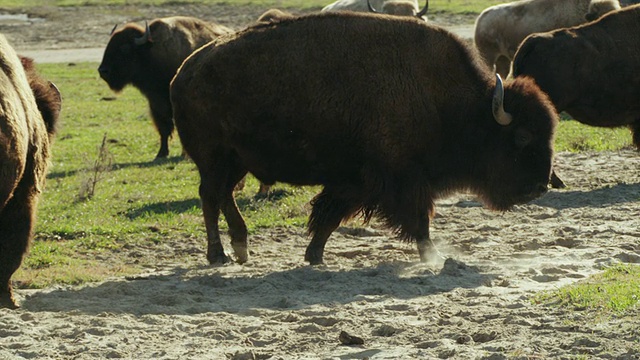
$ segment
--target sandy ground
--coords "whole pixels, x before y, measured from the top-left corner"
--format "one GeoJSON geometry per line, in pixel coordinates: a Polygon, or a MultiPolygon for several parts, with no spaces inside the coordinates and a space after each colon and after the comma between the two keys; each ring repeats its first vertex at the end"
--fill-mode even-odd
{"type": "MultiPolygon", "coordinates": [[[[0,308],[0,359],[88,359],[111,358],[150,359],[419,359],[443,358],[460,359],[640,359],[640,309],[625,318],[593,318],[593,313],[583,309],[560,309],[548,304],[534,304],[529,300],[534,293],[579,281],[613,263],[640,263],[640,154],[630,149],[618,152],[558,154],[557,171],[569,185],[568,189],[554,190],[530,204],[518,206],[508,213],[488,212],[469,195],[463,194],[437,202],[437,215],[430,227],[442,257],[434,256],[432,263],[419,263],[415,248],[398,240],[375,223],[368,227],[342,227],[330,237],[325,255],[326,266],[309,267],[302,260],[308,240],[303,229],[277,229],[250,235],[251,259],[246,265],[207,266],[204,255],[204,239],[184,244],[181,251],[193,254],[195,266],[162,262],[144,274],[76,287],[59,287],[40,290],[16,290],[23,308],[13,311],[0,308]],[[340,332],[362,339],[362,344],[343,345],[340,332]]],[[[40,28],[42,44],[18,30],[8,34],[25,49],[73,48],[79,44],[68,40],[66,30],[60,30],[60,42],[40,28]]],[[[99,47],[102,39],[90,34],[104,32],[105,24],[126,21],[108,12],[96,23],[87,23],[87,47],[99,47]]],[[[154,9],[153,16],[161,16],[164,9],[154,9]]]]}
{"type": "Polygon", "coordinates": [[[251,258],[247,265],[206,266],[202,242],[184,244],[182,251],[191,252],[200,265],[187,267],[164,262],[142,275],[83,286],[17,291],[23,307],[17,311],[0,310],[0,359],[44,358],[65,359],[125,358],[140,359],[416,359],[444,358],[461,359],[572,359],[577,358],[640,359],[640,310],[624,318],[594,319],[592,313],[583,309],[562,309],[546,304],[533,304],[529,298],[538,291],[551,289],[583,279],[613,263],[640,263],[640,156],[634,150],[600,153],[558,154],[558,171],[571,187],[552,191],[530,204],[518,206],[506,213],[490,212],[465,193],[439,202],[431,230],[442,256],[428,264],[420,263],[415,248],[396,239],[380,227],[341,227],[329,240],[323,266],[311,267],[302,262],[307,240],[302,229],[275,229],[250,236],[251,258]],[[362,345],[343,345],[339,339],[342,331],[364,340],[362,345]]]}

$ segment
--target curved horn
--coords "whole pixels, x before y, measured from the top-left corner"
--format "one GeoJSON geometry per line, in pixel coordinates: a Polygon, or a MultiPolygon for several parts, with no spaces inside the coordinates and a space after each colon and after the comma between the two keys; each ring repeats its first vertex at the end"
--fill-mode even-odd
{"type": "Polygon", "coordinates": [[[367,5],[370,12],[375,13],[381,13],[378,11],[374,8],[373,7],[370,2],[370,0],[367,0],[367,5]]]}
{"type": "Polygon", "coordinates": [[[151,41],[151,39],[149,27],[147,21],[145,21],[145,32],[142,37],[136,38],[134,40],[135,45],[139,45],[138,46],[146,44],[146,43],[151,41]]]}
{"type": "Polygon", "coordinates": [[[115,24],[110,33],[110,35],[112,35],[116,29],[118,25],[119,24],[115,24]]]}
{"type": "Polygon", "coordinates": [[[493,95],[492,106],[492,110],[494,118],[499,124],[505,126],[509,125],[512,121],[512,116],[504,110],[503,104],[504,100],[504,92],[503,83],[501,78],[499,74],[496,74],[496,86],[493,95]]]}
{"type": "Polygon", "coordinates": [[[429,0],[426,0],[425,5],[422,10],[419,11],[416,15],[416,17],[421,18],[427,13],[429,5],[429,0]]]}

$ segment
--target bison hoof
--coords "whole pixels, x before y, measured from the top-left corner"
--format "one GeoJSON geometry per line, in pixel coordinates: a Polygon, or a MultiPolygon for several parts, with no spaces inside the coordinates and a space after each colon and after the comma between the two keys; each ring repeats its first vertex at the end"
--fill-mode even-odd
{"type": "Polygon", "coordinates": [[[319,255],[315,254],[306,254],[305,256],[305,260],[311,265],[321,265],[324,263],[322,254],[319,255]]]}
{"type": "Polygon", "coordinates": [[[212,265],[219,265],[231,262],[231,259],[223,253],[222,254],[218,254],[208,255],[207,257],[208,263],[212,265]]]}
{"type": "Polygon", "coordinates": [[[0,308],[15,309],[19,308],[19,306],[14,300],[11,294],[2,294],[4,295],[0,295],[0,308]]]}
{"type": "Polygon", "coordinates": [[[557,189],[566,188],[566,184],[564,183],[562,179],[561,179],[553,172],[551,176],[550,183],[551,187],[555,189],[557,189]]]}
{"type": "Polygon", "coordinates": [[[248,260],[248,254],[247,247],[245,246],[235,246],[232,244],[233,250],[234,248],[234,253],[236,257],[236,262],[240,264],[245,264],[248,260]]]}

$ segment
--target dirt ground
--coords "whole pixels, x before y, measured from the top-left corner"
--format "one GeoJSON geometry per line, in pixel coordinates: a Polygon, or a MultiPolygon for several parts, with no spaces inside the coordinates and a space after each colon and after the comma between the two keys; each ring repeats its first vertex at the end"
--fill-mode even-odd
{"type": "MultiPolygon", "coordinates": [[[[104,47],[109,39],[110,32],[116,24],[122,25],[128,22],[140,22],[156,18],[179,15],[188,16],[193,16],[225,25],[237,30],[242,29],[256,20],[267,8],[244,6],[239,7],[222,4],[213,5],[188,5],[153,7],[130,6],[110,7],[106,6],[84,7],[55,7],[39,8],[29,11],[27,19],[0,20],[0,33],[5,34],[14,47],[26,50],[48,49],[87,48],[104,47]]],[[[454,15],[434,14],[429,17],[432,22],[439,25],[471,25],[475,19],[475,15],[454,15]]],[[[26,11],[14,10],[14,14],[26,14],[26,11]]],[[[292,13],[298,14],[302,12],[289,9],[292,13]]]]}
{"type": "MultiPolygon", "coordinates": [[[[533,304],[531,295],[578,281],[614,263],[640,263],[640,153],[628,149],[616,152],[557,154],[557,170],[570,187],[551,191],[539,199],[504,213],[488,211],[469,194],[460,194],[438,202],[431,232],[441,254],[428,263],[420,263],[415,248],[396,239],[386,230],[374,224],[367,227],[342,227],[330,237],[325,254],[326,265],[310,267],[302,261],[308,240],[303,229],[276,229],[250,235],[251,259],[245,265],[207,266],[204,254],[204,239],[167,249],[160,262],[146,274],[77,287],[58,287],[41,290],[17,290],[23,308],[13,311],[0,309],[0,359],[86,359],[109,358],[153,359],[490,359],[640,359],[640,308],[626,317],[595,318],[589,309],[562,309],[550,304],[533,304]],[[193,265],[171,263],[171,251],[193,254],[193,265]],[[343,332],[362,339],[362,344],[345,345],[343,332]]],[[[176,14],[177,9],[167,7],[138,9],[46,9],[60,23],[57,30],[37,22],[29,25],[40,29],[9,32],[10,37],[28,46],[100,46],[115,23],[176,14]]],[[[226,6],[213,6],[218,12],[205,12],[202,6],[180,8],[181,14],[214,18],[237,29],[256,18],[264,9],[241,8],[241,14],[226,6]]]]}

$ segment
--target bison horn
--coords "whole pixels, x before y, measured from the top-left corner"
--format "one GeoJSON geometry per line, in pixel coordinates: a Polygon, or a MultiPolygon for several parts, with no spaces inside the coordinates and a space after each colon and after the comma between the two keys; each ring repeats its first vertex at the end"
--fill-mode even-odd
{"type": "Polygon", "coordinates": [[[110,35],[112,35],[116,29],[118,25],[119,24],[115,24],[110,33],[110,35]]]}
{"type": "Polygon", "coordinates": [[[419,11],[416,15],[416,17],[421,18],[427,13],[429,5],[429,0],[426,0],[425,5],[422,10],[419,11]]]}
{"type": "Polygon", "coordinates": [[[149,26],[146,20],[145,23],[145,32],[142,37],[136,38],[134,40],[135,45],[139,45],[137,46],[143,45],[149,42],[151,42],[151,38],[150,33],[149,26]]]}
{"type": "Polygon", "coordinates": [[[496,85],[493,96],[492,105],[492,110],[494,118],[499,124],[505,126],[509,125],[512,121],[512,116],[504,110],[504,105],[503,107],[504,99],[504,92],[503,83],[501,78],[499,74],[496,74],[496,85]]]}
{"type": "Polygon", "coordinates": [[[378,11],[374,8],[373,7],[370,2],[370,0],[367,0],[367,5],[370,12],[375,13],[381,13],[378,11]]]}

